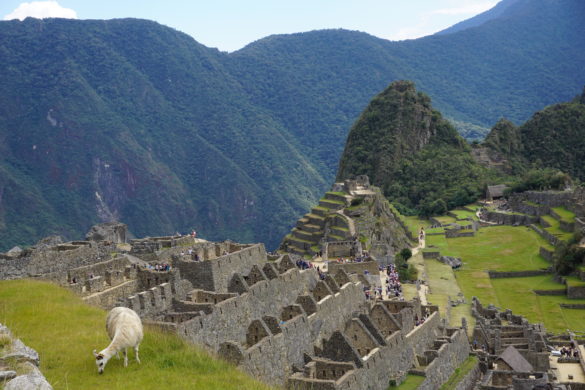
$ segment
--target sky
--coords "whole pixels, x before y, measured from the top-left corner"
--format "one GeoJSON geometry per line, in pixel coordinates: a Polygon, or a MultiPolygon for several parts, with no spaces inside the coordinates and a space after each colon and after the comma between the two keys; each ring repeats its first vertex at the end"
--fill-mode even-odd
{"type": "Polygon", "coordinates": [[[413,39],[432,34],[487,10],[496,5],[500,0],[262,0],[69,0],[24,2],[16,0],[0,0],[0,20],[23,19],[28,16],[39,17],[60,17],[82,19],[107,19],[131,17],[153,20],[188,34],[204,45],[231,52],[237,50],[254,41],[273,34],[285,34],[319,29],[338,28],[362,31],[381,38],[392,40],[413,39]]]}

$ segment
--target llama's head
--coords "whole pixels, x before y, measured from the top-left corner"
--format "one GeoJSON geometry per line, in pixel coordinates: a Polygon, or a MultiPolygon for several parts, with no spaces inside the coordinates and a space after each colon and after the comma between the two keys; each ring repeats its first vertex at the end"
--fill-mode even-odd
{"type": "Polygon", "coordinates": [[[98,354],[94,348],[93,352],[94,358],[95,356],[96,365],[98,369],[98,373],[101,374],[104,372],[105,364],[106,366],[107,361],[104,355],[101,353],[98,354]]]}

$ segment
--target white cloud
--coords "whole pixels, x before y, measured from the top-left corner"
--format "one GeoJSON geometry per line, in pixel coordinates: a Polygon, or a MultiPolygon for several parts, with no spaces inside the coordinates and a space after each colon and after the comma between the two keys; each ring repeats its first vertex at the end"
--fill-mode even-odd
{"type": "Polygon", "coordinates": [[[14,11],[9,14],[4,16],[4,20],[9,20],[16,19],[23,20],[27,17],[32,17],[41,19],[44,18],[62,18],[77,19],[76,11],[66,8],[60,6],[57,1],[36,1],[28,3],[28,2],[21,3],[14,11]]]}
{"type": "Polygon", "coordinates": [[[443,15],[455,15],[478,14],[486,11],[494,7],[499,1],[495,0],[493,1],[485,1],[478,3],[466,4],[462,6],[450,8],[446,8],[435,10],[431,12],[432,14],[443,15]]]}
{"type": "Polygon", "coordinates": [[[448,27],[456,22],[450,19],[457,16],[466,16],[470,17],[486,11],[494,7],[500,0],[450,0],[451,7],[437,9],[426,12],[420,15],[418,23],[400,29],[389,38],[392,40],[414,39],[429,35],[448,27]],[[442,22],[443,18],[449,18],[449,21],[446,19],[442,22]],[[448,23],[444,24],[445,21],[448,23]]]}

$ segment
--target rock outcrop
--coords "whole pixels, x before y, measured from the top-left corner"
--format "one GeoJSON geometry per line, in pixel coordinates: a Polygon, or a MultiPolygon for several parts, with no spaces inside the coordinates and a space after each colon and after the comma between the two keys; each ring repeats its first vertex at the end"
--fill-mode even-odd
{"type": "Polygon", "coordinates": [[[5,383],[4,390],[52,390],[52,386],[47,381],[38,368],[40,359],[38,353],[33,349],[27,346],[19,339],[15,338],[6,326],[0,324],[0,383],[5,383]]]}
{"type": "Polygon", "coordinates": [[[94,225],[86,235],[86,241],[109,241],[115,243],[126,243],[127,225],[119,222],[108,222],[103,224],[94,225]]]}

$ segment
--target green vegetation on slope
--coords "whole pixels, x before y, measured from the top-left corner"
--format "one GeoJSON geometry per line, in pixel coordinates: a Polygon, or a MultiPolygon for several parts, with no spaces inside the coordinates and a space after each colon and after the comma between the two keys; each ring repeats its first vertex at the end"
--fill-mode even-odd
{"type": "Polygon", "coordinates": [[[513,191],[522,191],[534,189],[562,188],[571,180],[563,172],[580,180],[585,180],[585,169],[582,163],[585,159],[585,102],[585,89],[582,95],[566,103],[555,104],[535,113],[528,121],[518,127],[507,121],[502,120],[491,130],[483,144],[493,153],[498,153],[507,159],[514,173],[526,176],[512,187],[513,191]]]}
{"type": "Polygon", "coordinates": [[[450,390],[456,388],[457,384],[478,364],[478,360],[477,356],[469,356],[466,361],[463,362],[459,367],[455,369],[455,371],[448,380],[441,386],[439,390],[450,390]]]}
{"type": "Polygon", "coordinates": [[[108,364],[103,375],[98,374],[92,354],[93,349],[101,350],[110,343],[105,330],[106,313],[102,310],[85,304],[71,292],[50,283],[25,280],[0,282],[0,323],[7,325],[16,336],[39,353],[41,362],[41,370],[55,389],[119,389],[123,390],[174,389],[269,389],[228,364],[214,359],[199,349],[188,344],[176,336],[147,328],[140,349],[141,365],[136,364],[131,351],[128,368],[123,368],[123,359],[112,358],[108,364]]]}
{"type": "Polygon", "coordinates": [[[440,113],[432,109],[428,96],[416,91],[412,82],[401,81],[393,83],[385,90],[374,98],[350,131],[345,149],[340,161],[337,179],[341,180],[363,174],[368,175],[373,184],[381,187],[386,195],[399,210],[426,216],[442,214],[449,209],[471,203],[479,197],[487,183],[499,180],[500,175],[497,171],[488,169],[475,162],[470,153],[469,147],[450,124],[442,118],[440,113]]]}

